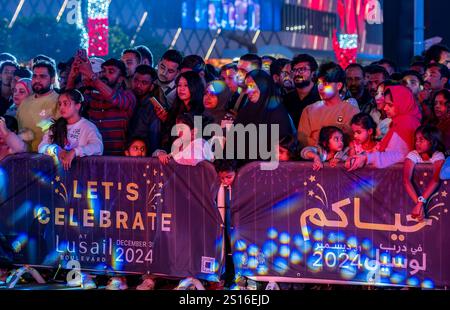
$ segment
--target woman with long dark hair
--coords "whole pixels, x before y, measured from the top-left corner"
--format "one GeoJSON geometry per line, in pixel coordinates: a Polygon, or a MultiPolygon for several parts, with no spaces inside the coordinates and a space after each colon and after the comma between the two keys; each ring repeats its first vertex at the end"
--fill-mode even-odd
{"type": "Polygon", "coordinates": [[[227,105],[231,97],[232,93],[223,81],[215,80],[208,83],[205,89],[203,100],[204,110],[204,115],[211,119],[212,122],[218,124],[223,128],[222,124],[226,121],[230,120],[231,114],[227,115],[227,105]]]}
{"type": "Polygon", "coordinates": [[[194,115],[201,115],[204,109],[203,104],[204,85],[201,78],[197,72],[191,71],[186,71],[188,72],[181,73],[176,80],[177,96],[174,103],[175,113],[175,120],[178,115],[185,113],[190,113],[194,115]]]}

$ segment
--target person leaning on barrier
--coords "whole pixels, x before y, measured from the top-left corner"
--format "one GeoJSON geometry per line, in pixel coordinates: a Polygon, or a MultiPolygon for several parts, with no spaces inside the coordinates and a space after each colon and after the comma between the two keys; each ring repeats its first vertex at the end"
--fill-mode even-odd
{"type": "Polygon", "coordinates": [[[62,93],[59,97],[58,104],[61,117],[54,122],[50,127],[49,131],[45,134],[39,146],[39,153],[46,154],[57,157],[62,164],[65,170],[69,169],[74,158],[95,155],[102,155],[103,151],[103,145],[102,138],[96,126],[91,122],[81,116],[81,111],[84,101],[82,94],[77,90],[69,90],[62,93]]]}

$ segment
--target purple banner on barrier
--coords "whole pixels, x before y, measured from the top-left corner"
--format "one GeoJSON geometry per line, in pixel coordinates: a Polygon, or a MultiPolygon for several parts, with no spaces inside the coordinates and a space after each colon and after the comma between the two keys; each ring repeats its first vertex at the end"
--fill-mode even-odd
{"type": "MultiPolygon", "coordinates": [[[[255,163],[243,168],[236,179],[232,192],[232,246],[236,272],[262,280],[274,280],[290,282],[310,282],[416,286],[428,288],[449,286],[450,282],[450,252],[445,244],[450,234],[449,194],[450,187],[446,180],[437,191],[428,201],[428,219],[419,222],[409,216],[414,204],[403,189],[401,165],[387,169],[370,169],[349,173],[343,167],[331,168],[327,167],[319,172],[314,172],[310,163],[283,163],[275,171],[260,171],[259,164],[255,163]]],[[[419,188],[423,188],[432,176],[432,166],[418,165],[415,174],[415,182],[419,188]]]]}
{"type": "Polygon", "coordinates": [[[9,157],[0,163],[0,231],[2,239],[0,250],[1,260],[15,263],[48,266],[64,266],[74,260],[80,263],[82,269],[106,270],[143,273],[148,272],[180,277],[193,276],[213,280],[217,278],[220,269],[221,241],[220,215],[215,206],[217,191],[217,176],[213,166],[208,163],[202,163],[196,167],[189,167],[172,164],[163,167],[158,160],[112,157],[94,157],[76,160],[69,172],[60,171],[49,156],[25,154],[9,157]]]}

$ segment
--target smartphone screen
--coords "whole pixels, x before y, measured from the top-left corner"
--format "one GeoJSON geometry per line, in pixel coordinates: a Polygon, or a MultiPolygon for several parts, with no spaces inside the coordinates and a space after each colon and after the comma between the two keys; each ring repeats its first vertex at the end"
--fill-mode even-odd
{"type": "Polygon", "coordinates": [[[85,49],[79,49],[77,55],[78,53],[78,55],[83,61],[87,61],[87,53],[85,49]]]}
{"type": "Polygon", "coordinates": [[[158,106],[159,107],[163,110],[166,111],[165,107],[163,107],[161,103],[154,97],[151,97],[150,100],[154,106],[158,106]]]}

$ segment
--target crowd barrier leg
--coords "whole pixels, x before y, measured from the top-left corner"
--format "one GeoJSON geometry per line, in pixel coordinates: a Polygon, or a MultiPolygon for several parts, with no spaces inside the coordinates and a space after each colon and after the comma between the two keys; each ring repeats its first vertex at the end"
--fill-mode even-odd
{"type": "Polygon", "coordinates": [[[192,277],[188,277],[188,278],[181,280],[179,284],[174,290],[205,290],[205,288],[201,282],[197,279],[192,277]]]}
{"type": "Polygon", "coordinates": [[[7,278],[6,283],[7,287],[10,288],[14,288],[17,283],[24,274],[28,273],[35,279],[37,283],[41,284],[45,284],[46,282],[37,270],[29,266],[24,266],[12,271],[11,275],[7,278]]]}

